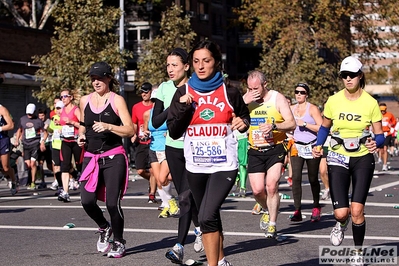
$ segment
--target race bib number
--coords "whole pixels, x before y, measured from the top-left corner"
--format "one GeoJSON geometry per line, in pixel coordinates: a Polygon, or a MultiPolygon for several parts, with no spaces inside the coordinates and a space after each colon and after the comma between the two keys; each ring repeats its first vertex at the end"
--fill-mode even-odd
{"type": "Polygon", "coordinates": [[[36,132],[34,127],[29,128],[25,129],[25,139],[31,139],[36,137],[36,132]]]}
{"type": "Polygon", "coordinates": [[[257,129],[258,130],[252,130],[252,137],[253,143],[255,147],[263,148],[267,147],[275,145],[274,144],[273,135],[272,131],[265,135],[261,130],[257,129]]]}
{"type": "Polygon", "coordinates": [[[350,157],[332,151],[328,151],[327,158],[326,157],[328,165],[334,165],[343,167],[347,169],[349,169],[349,163],[350,157]]]}
{"type": "Polygon", "coordinates": [[[60,140],[61,138],[61,134],[60,130],[56,129],[58,130],[54,130],[53,135],[53,140],[60,140]]]}
{"type": "Polygon", "coordinates": [[[227,161],[226,146],[224,139],[215,139],[213,140],[192,140],[190,144],[191,144],[191,149],[193,156],[193,162],[197,164],[208,165],[216,164],[220,163],[224,163],[227,161]]]}
{"type": "Polygon", "coordinates": [[[312,147],[311,144],[303,145],[295,143],[295,145],[298,151],[298,156],[303,158],[306,159],[313,159],[312,151],[312,147]]]}
{"type": "Polygon", "coordinates": [[[62,134],[64,138],[67,138],[74,137],[74,128],[73,126],[65,125],[63,126],[62,127],[62,134]]]}

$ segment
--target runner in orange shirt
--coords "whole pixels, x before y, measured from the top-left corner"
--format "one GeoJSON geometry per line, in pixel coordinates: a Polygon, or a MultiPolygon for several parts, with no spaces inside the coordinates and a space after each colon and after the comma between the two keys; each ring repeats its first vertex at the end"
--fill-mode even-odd
{"type": "Polygon", "coordinates": [[[384,103],[380,103],[379,106],[383,117],[382,120],[382,128],[384,133],[385,139],[384,145],[383,149],[380,150],[380,159],[381,157],[383,162],[382,171],[388,171],[387,163],[388,157],[388,147],[393,146],[394,144],[394,139],[392,135],[393,132],[396,125],[396,120],[393,114],[387,111],[387,105],[384,103]]]}

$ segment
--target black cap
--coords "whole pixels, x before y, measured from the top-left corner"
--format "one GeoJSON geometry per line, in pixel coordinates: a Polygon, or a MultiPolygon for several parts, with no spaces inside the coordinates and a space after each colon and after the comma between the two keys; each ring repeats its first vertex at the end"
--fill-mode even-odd
{"type": "Polygon", "coordinates": [[[152,84],[148,82],[145,82],[141,85],[140,92],[148,92],[152,90],[152,84]]]}
{"type": "Polygon", "coordinates": [[[109,75],[113,75],[111,67],[105,62],[97,62],[92,65],[90,70],[89,73],[90,77],[92,75],[94,75],[102,77],[109,75]]]}

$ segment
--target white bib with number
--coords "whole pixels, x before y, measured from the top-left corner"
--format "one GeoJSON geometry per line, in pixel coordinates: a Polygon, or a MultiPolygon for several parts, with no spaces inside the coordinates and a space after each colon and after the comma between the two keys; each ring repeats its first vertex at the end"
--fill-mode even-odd
{"type": "Polygon", "coordinates": [[[349,163],[350,157],[345,155],[340,154],[332,151],[328,151],[327,158],[326,157],[328,165],[334,165],[343,167],[347,169],[349,169],[349,163]]]}
{"type": "Polygon", "coordinates": [[[258,129],[254,129],[251,133],[252,134],[252,138],[254,145],[255,146],[259,148],[266,148],[274,145],[274,143],[273,134],[271,130],[266,136],[262,131],[258,129]]]}
{"type": "Polygon", "coordinates": [[[295,145],[298,151],[298,156],[303,158],[306,159],[313,159],[312,150],[312,145],[310,144],[303,145],[301,144],[295,143],[295,145]]]}
{"type": "Polygon", "coordinates": [[[31,139],[36,137],[36,131],[34,127],[30,127],[32,128],[26,128],[25,131],[25,139],[31,139]]]}
{"type": "Polygon", "coordinates": [[[53,140],[60,140],[61,138],[61,133],[59,129],[55,129],[53,133],[53,140]]]}
{"type": "Polygon", "coordinates": [[[216,138],[211,140],[191,140],[191,146],[193,157],[193,162],[197,164],[204,165],[210,165],[227,162],[226,144],[224,139],[216,138]]]}
{"type": "Polygon", "coordinates": [[[62,134],[64,138],[67,138],[74,137],[74,127],[69,125],[66,125],[62,126],[62,134]]]}

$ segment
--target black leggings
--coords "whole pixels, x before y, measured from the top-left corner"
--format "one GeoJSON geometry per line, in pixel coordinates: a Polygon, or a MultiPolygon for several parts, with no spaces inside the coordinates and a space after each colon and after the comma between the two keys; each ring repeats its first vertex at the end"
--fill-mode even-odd
{"type": "MultiPolygon", "coordinates": [[[[123,240],[124,220],[124,215],[120,203],[120,199],[123,185],[126,180],[126,164],[125,157],[119,153],[112,158],[106,157],[98,161],[99,164],[98,189],[100,185],[105,184],[106,190],[106,206],[110,216],[112,228],[114,235],[114,240],[120,241],[123,240]]],[[[81,202],[83,207],[86,212],[97,224],[101,228],[106,228],[107,222],[101,209],[97,203],[97,196],[96,192],[88,192],[84,187],[87,181],[83,181],[81,184],[81,202]]],[[[83,169],[84,169],[91,158],[84,158],[83,163],[83,169]]]]}
{"type": "Polygon", "coordinates": [[[199,226],[198,217],[198,211],[194,202],[191,191],[190,191],[187,179],[187,172],[185,166],[184,150],[167,146],[166,145],[165,151],[167,160],[169,165],[170,171],[175,188],[178,194],[180,212],[178,230],[178,241],[182,246],[185,243],[190,226],[192,220],[195,226],[198,227],[199,226]]]}
{"type": "Polygon", "coordinates": [[[302,186],[302,172],[305,161],[307,165],[308,174],[308,178],[311,188],[313,199],[313,207],[315,208],[320,207],[319,201],[320,197],[320,184],[318,178],[319,166],[321,158],[307,159],[297,156],[291,156],[292,176],[292,191],[294,200],[294,204],[295,210],[301,210],[302,186]]]}
{"type": "Polygon", "coordinates": [[[238,170],[234,170],[232,171],[226,171],[209,174],[195,173],[188,172],[187,176],[189,184],[191,190],[196,204],[199,211],[199,221],[202,233],[205,233],[223,231],[220,213],[220,208],[235,182],[238,170]]]}
{"type": "Polygon", "coordinates": [[[62,141],[61,148],[61,154],[62,158],[61,167],[61,172],[64,173],[69,173],[71,166],[72,154],[74,157],[76,167],[79,173],[81,170],[81,164],[82,148],[78,146],[79,145],[75,142],[70,142],[62,141]]]}
{"type": "Polygon", "coordinates": [[[363,204],[365,204],[370,186],[372,181],[375,167],[375,162],[373,154],[369,154],[359,157],[351,157],[349,161],[349,169],[340,166],[330,165],[328,166],[328,170],[330,193],[334,209],[349,207],[349,196],[348,194],[351,182],[351,176],[352,178],[352,194],[351,201],[363,204]]]}

